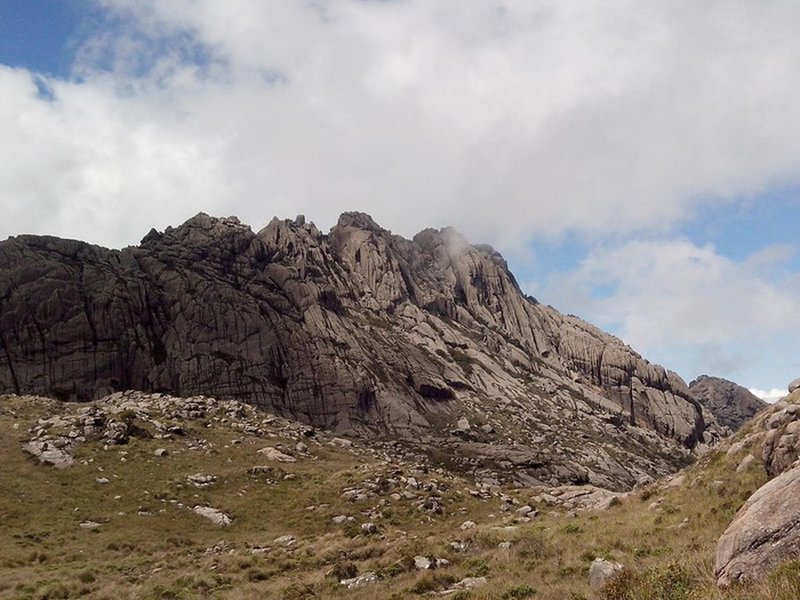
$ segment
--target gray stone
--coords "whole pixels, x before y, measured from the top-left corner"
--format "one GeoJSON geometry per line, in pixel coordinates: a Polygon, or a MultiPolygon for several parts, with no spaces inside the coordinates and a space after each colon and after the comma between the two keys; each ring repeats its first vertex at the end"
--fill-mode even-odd
{"type": "Polygon", "coordinates": [[[287,546],[291,546],[296,543],[296,539],[292,534],[287,534],[274,539],[273,543],[280,545],[287,546]]]}
{"type": "Polygon", "coordinates": [[[231,525],[232,521],[231,517],[220,510],[207,506],[198,505],[193,507],[193,512],[209,520],[216,525],[221,526],[227,526],[231,525]]]}
{"type": "Polygon", "coordinates": [[[778,410],[766,419],[765,425],[767,429],[762,442],[762,456],[767,472],[771,476],[776,476],[791,468],[800,455],[800,410],[800,406],[793,404],[786,404],[784,408],[778,410]]]}
{"type": "Polygon", "coordinates": [[[736,473],[741,473],[745,471],[755,459],[753,455],[748,453],[745,457],[741,460],[736,469],[736,473]]]}
{"type": "Polygon", "coordinates": [[[486,577],[466,577],[455,584],[446,590],[439,593],[444,596],[456,593],[463,590],[470,590],[484,585],[488,582],[486,577]]]}
{"type": "Polygon", "coordinates": [[[708,410],[721,425],[735,431],[751,418],[767,404],[745,388],[725,379],[703,375],[689,383],[689,389],[693,397],[708,410]]]}
{"type": "Polygon", "coordinates": [[[63,447],[58,447],[50,441],[42,440],[32,440],[21,447],[43,464],[48,464],[60,469],[68,468],[74,464],[74,459],[70,453],[63,447]]]}
{"type": "Polygon", "coordinates": [[[196,487],[208,487],[212,485],[216,482],[216,476],[198,473],[191,475],[187,476],[187,481],[196,487]]]}
{"type": "Polygon", "coordinates": [[[797,378],[793,380],[788,384],[788,389],[789,393],[792,393],[800,389],[800,378],[797,378]]]}
{"type": "Polygon", "coordinates": [[[797,517],[797,499],[800,495],[800,467],[795,467],[776,477],[759,488],[744,504],[719,540],[716,551],[715,570],[718,584],[724,586],[741,581],[754,581],[762,578],[784,561],[795,559],[800,551],[800,524],[797,517]]]}
{"type": "Polygon", "coordinates": [[[589,571],[589,583],[592,590],[597,591],[601,590],[612,577],[623,570],[624,566],[619,563],[611,561],[598,557],[591,563],[589,571]]]}
{"type": "Polygon", "coordinates": [[[373,572],[369,572],[353,578],[344,579],[340,581],[340,584],[348,589],[352,589],[378,582],[379,580],[378,576],[373,572]]]}
{"type": "Polygon", "coordinates": [[[361,525],[361,532],[369,535],[374,534],[378,532],[378,528],[376,524],[372,522],[368,522],[361,525]]]}
{"type": "Polygon", "coordinates": [[[259,450],[258,449],[258,453],[263,455],[269,460],[277,462],[287,463],[296,462],[296,458],[284,453],[277,449],[272,447],[266,447],[259,450]]]}
{"type": "Polygon", "coordinates": [[[424,556],[418,555],[413,558],[415,569],[420,570],[427,570],[431,568],[433,564],[431,560],[424,556]]]}

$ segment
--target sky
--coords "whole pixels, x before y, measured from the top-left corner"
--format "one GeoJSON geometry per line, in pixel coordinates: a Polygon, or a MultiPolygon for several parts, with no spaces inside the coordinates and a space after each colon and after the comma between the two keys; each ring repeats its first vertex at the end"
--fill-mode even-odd
{"type": "Polygon", "coordinates": [[[384,227],[407,237],[426,227],[454,226],[473,242],[490,244],[502,252],[524,291],[564,312],[575,314],[618,336],[648,359],[673,369],[688,381],[701,374],[725,377],[775,400],[800,373],[800,246],[800,4],[795,0],[475,0],[0,0],[0,239],[24,233],[58,235],[116,248],[136,244],[151,229],[178,225],[199,211],[220,216],[235,215],[258,230],[274,216],[287,219],[302,213],[326,231],[345,210],[367,211],[384,227]]]}

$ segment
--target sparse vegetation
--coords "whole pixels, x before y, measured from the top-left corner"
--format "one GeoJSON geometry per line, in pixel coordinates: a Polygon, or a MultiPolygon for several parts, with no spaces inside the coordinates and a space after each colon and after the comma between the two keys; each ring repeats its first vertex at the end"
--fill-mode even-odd
{"type": "MultiPolygon", "coordinates": [[[[714,584],[712,561],[716,541],[746,497],[767,479],[758,459],[738,474],[735,469],[741,457],[713,451],[685,470],[686,485],[669,487],[654,483],[598,511],[572,512],[536,501],[531,489],[494,486],[486,498],[471,494],[476,482],[466,475],[438,470],[399,453],[390,464],[371,446],[338,447],[326,433],[307,439],[282,421],[247,411],[254,428],[246,433],[232,416],[212,412],[179,423],[183,435],[162,435],[149,420],[134,415],[129,419],[154,437],[132,437],[123,445],[107,445],[97,436],[75,447],[76,465],[65,470],[37,464],[19,449],[38,419],[59,414],[60,404],[0,397],[0,448],[4,461],[0,492],[0,598],[239,598],[336,599],[410,598],[454,588],[450,597],[474,600],[578,600],[598,597],[588,588],[588,568],[598,555],[627,566],[602,592],[604,600],[794,599],[800,596],[800,562],[783,564],[766,581],[719,591],[714,584]],[[249,471],[265,462],[257,451],[268,445],[297,457],[256,478],[249,471]],[[219,507],[232,517],[232,525],[222,528],[192,513],[194,505],[219,507]],[[216,476],[212,484],[198,487],[186,478],[200,471],[216,476]],[[515,513],[521,504],[532,504],[540,513],[527,521],[515,513]],[[373,581],[347,590],[339,581],[372,575],[373,581]],[[467,590],[455,587],[465,578],[485,578],[486,583],[467,590]],[[414,562],[423,556],[433,564],[424,570],[414,562]],[[300,439],[309,449],[305,453],[293,450],[300,439]],[[460,528],[467,519],[477,524],[474,528],[460,528]],[[164,448],[169,454],[156,457],[155,448],[164,448]]],[[[164,415],[153,415],[153,421],[174,422],[164,415]]]]}

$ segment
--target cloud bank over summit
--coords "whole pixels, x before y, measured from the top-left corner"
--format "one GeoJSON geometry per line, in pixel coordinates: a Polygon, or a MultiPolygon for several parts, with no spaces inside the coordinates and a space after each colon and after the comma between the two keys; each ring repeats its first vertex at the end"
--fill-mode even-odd
{"type": "MultiPolygon", "coordinates": [[[[218,0],[99,0],[73,41],[72,71],[55,76],[0,64],[0,197],[4,206],[0,237],[26,232],[56,234],[116,247],[136,243],[149,228],[175,225],[200,210],[219,215],[235,214],[257,228],[273,217],[305,213],[326,230],[345,209],[369,211],[380,224],[407,236],[429,226],[453,225],[472,241],[490,243],[516,258],[534,293],[547,288],[547,251],[531,255],[530,240],[557,241],[573,234],[582,240],[584,255],[555,277],[593,293],[543,298],[568,310],[586,307],[585,318],[616,323],[618,335],[645,348],[673,349],[679,341],[731,359],[731,351],[716,351],[782,330],[797,333],[797,260],[784,261],[788,274],[760,273],[748,267],[775,239],[734,261],[716,247],[675,234],[702,209],[727,210],[798,182],[800,151],[799,11],[795,2],[634,2],[512,1],[485,3],[403,1],[233,2],[218,0]],[[687,309],[721,300],[730,307],[684,320],[687,309]],[[697,268],[709,270],[708,284],[697,284],[697,268]],[[758,308],[769,314],[737,327],[758,308]],[[612,285],[598,296],[596,282],[606,277],[612,285]]],[[[752,380],[753,385],[768,387],[782,381],[752,380]]]]}

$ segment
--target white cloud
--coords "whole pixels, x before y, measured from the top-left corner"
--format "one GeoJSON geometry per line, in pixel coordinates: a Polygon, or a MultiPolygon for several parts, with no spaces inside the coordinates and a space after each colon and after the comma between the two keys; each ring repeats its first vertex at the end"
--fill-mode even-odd
{"type": "Polygon", "coordinates": [[[782,268],[791,255],[786,247],[767,248],[740,262],[721,256],[711,245],[699,246],[684,239],[627,241],[617,246],[596,248],[571,272],[554,276],[541,292],[558,307],[578,314],[612,331],[645,355],[677,370],[688,379],[703,373],[739,380],[744,371],[749,377],[754,370],[790,381],[797,366],[785,363],[793,348],[782,345],[783,338],[796,339],[800,334],[800,287],[796,277],[782,268]]]}
{"type": "Polygon", "coordinates": [[[775,403],[787,395],[787,391],[784,389],[780,389],[774,388],[767,391],[754,388],[749,388],[749,390],[752,394],[768,403],[775,403]]]}
{"type": "Polygon", "coordinates": [[[103,0],[101,4],[124,20],[85,44],[75,82],[51,81],[57,101],[37,99],[27,73],[3,68],[0,74],[0,128],[4,135],[0,177],[0,201],[14,220],[3,219],[0,236],[27,231],[56,233],[116,245],[134,242],[151,227],[175,223],[200,210],[240,216],[257,228],[275,214],[288,217],[302,211],[326,228],[342,210],[364,209],[386,226],[408,235],[429,225],[454,224],[470,238],[506,247],[531,235],[557,235],[569,229],[601,235],[664,227],[683,217],[696,199],[710,195],[721,201],[796,177],[800,167],[799,42],[800,14],[794,1],[642,2],[597,3],[514,0],[498,3],[336,0],[313,2],[202,0],[103,0]],[[213,58],[209,66],[188,59],[201,50],[213,58]]]}

